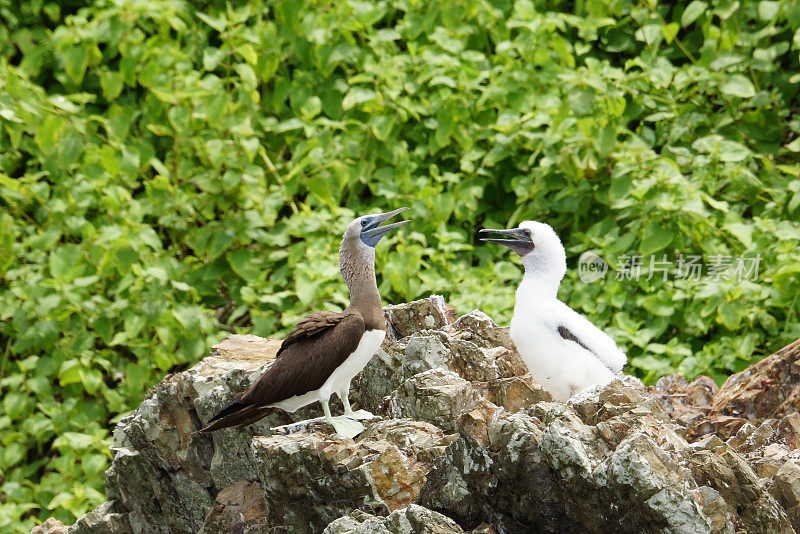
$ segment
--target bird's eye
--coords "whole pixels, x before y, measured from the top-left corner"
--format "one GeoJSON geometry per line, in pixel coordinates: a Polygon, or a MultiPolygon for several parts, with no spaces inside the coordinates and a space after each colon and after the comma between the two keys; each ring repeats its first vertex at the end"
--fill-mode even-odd
{"type": "Polygon", "coordinates": [[[362,219],[361,224],[362,228],[367,226],[368,222],[367,219],[362,219]]]}
{"type": "Polygon", "coordinates": [[[525,229],[524,232],[525,235],[530,238],[532,235],[531,231],[529,229],[525,229]]]}

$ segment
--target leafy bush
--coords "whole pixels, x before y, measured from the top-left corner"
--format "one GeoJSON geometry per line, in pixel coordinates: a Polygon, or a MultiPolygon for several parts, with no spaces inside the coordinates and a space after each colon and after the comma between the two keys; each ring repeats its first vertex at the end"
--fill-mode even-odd
{"type": "Polygon", "coordinates": [[[560,296],[608,330],[629,353],[631,371],[649,382],[668,372],[709,373],[718,381],[799,336],[798,299],[800,193],[798,87],[800,3],[775,1],[641,2],[494,0],[275,1],[190,3],[178,0],[104,0],[60,3],[0,1],[0,297],[0,386],[2,390],[0,530],[24,530],[50,514],[68,522],[102,500],[102,473],[109,461],[110,425],[139,403],[147,387],[168,372],[196,362],[224,330],[280,336],[308,309],[344,307],[348,298],[337,272],[336,252],[342,227],[356,214],[410,205],[415,223],[379,247],[377,258],[383,300],[394,303],[440,292],[463,313],[476,306],[503,322],[509,320],[520,270],[516,258],[494,247],[474,246],[478,227],[509,225],[531,217],[554,225],[568,248],[570,270],[560,296]],[[583,284],[573,267],[582,252],[596,250],[617,269],[622,255],[699,255],[704,258],[761,254],[757,280],[625,279],[583,284]]]}

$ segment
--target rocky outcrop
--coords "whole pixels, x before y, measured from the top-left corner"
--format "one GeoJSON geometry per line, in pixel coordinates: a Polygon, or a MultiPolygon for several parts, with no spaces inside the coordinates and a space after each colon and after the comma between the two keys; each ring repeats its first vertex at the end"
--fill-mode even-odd
{"type": "Polygon", "coordinates": [[[35,527],[30,534],[67,534],[69,528],[61,522],[50,516],[43,524],[35,527]]]}
{"type": "Polygon", "coordinates": [[[772,495],[768,486],[736,450],[715,437],[691,444],[684,438],[680,426],[671,421],[660,400],[638,384],[617,381],[602,389],[581,394],[567,405],[541,402],[522,412],[510,413],[498,408],[483,407],[493,412],[476,417],[471,413],[461,415],[460,436],[430,472],[419,500],[421,504],[444,513],[464,526],[477,525],[488,518],[510,530],[536,528],[548,532],[754,532],[792,532],[792,527],[786,511],[772,495]]]}
{"type": "Polygon", "coordinates": [[[350,515],[337,519],[328,525],[322,534],[460,534],[464,532],[454,521],[438,513],[417,505],[412,504],[405,508],[396,510],[386,517],[380,517],[357,510],[350,515]]]}
{"type": "MultiPolygon", "coordinates": [[[[798,342],[731,378],[720,389],[706,376],[689,383],[680,376],[665,377],[651,388],[630,377],[577,395],[566,404],[557,402],[529,377],[505,329],[477,310],[460,317],[438,296],[420,301],[385,308],[390,334],[377,354],[353,383],[352,403],[377,415],[355,439],[338,436],[319,416],[320,407],[313,405],[292,414],[276,411],[255,425],[203,435],[196,432],[229,398],[245,389],[272,361],[280,342],[251,336],[230,336],[192,369],[168,376],[152,389],[138,409],[119,423],[114,433],[113,462],[105,477],[108,501],[69,527],[70,534],[317,532],[337,533],[576,532],[800,532],[800,416],[796,411],[800,371],[798,342]]],[[[336,400],[331,410],[342,412],[336,400]]]]}

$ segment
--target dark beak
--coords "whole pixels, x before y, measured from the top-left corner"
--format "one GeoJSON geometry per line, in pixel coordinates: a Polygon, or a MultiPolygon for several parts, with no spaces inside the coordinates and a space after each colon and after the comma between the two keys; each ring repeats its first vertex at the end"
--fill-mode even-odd
{"type": "Polygon", "coordinates": [[[531,238],[526,230],[518,228],[512,229],[481,229],[479,233],[492,233],[507,236],[509,238],[481,238],[481,241],[497,243],[504,245],[508,247],[519,255],[524,256],[534,250],[535,246],[531,238]]]}
{"type": "Polygon", "coordinates": [[[369,216],[369,223],[361,231],[363,241],[371,246],[375,246],[379,240],[392,230],[411,221],[405,220],[381,226],[381,223],[410,208],[405,207],[389,212],[376,214],[369,216]]]}

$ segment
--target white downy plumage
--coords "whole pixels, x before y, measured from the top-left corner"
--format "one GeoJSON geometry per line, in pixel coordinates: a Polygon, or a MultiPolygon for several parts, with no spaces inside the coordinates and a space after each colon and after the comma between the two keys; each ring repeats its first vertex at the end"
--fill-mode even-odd
{"type": "Polygon", "coordinates": [[[609,336],[557,298],[557,291],[566,271],[566,255],[561,241],[549,225],[533,221],[524,221],[514,234],[522,240],[529,238],[529,247],[508,245],[521,255],[525,271],[523,279],[516,292],[516,302],[510,330],[511,337],[534,379],[560,401],[566,401],[573,395],[592,386],[609,382],[620,373],[627,361],[626,356],[609,336]]]}

